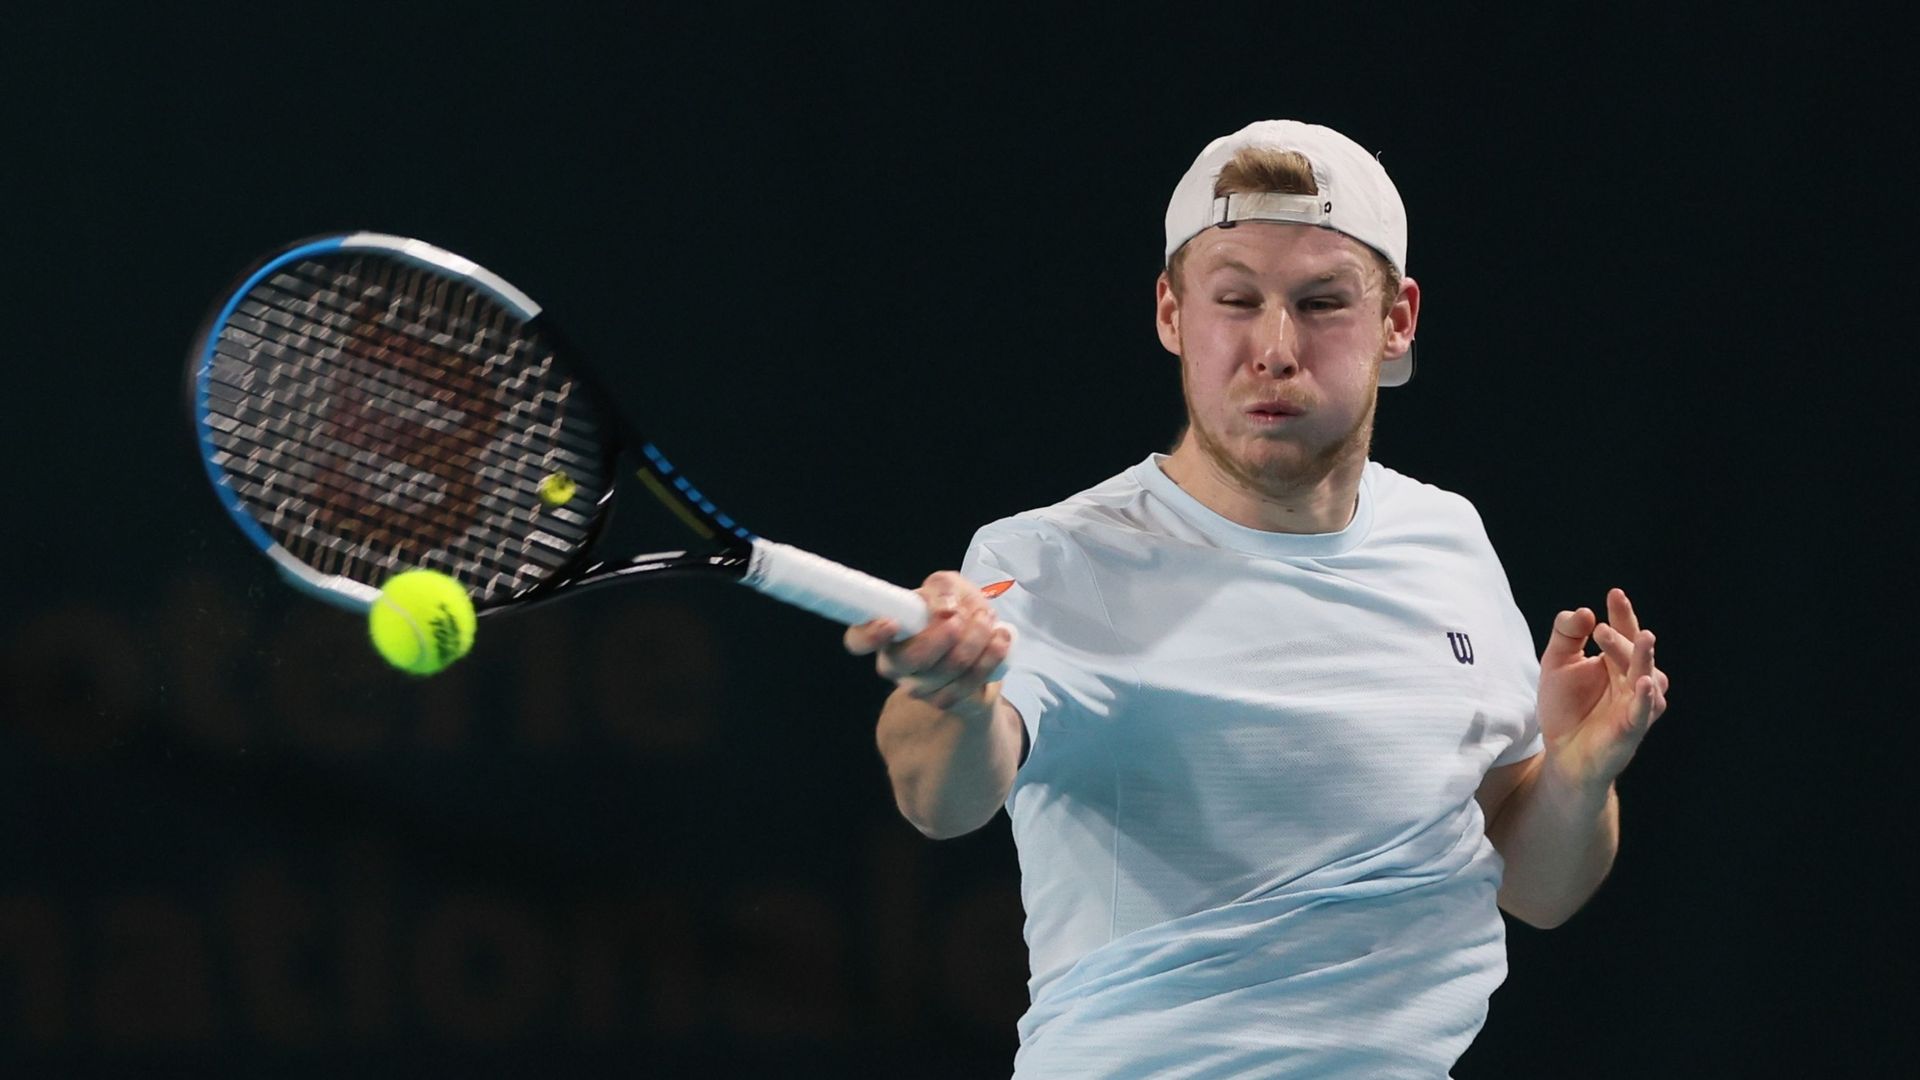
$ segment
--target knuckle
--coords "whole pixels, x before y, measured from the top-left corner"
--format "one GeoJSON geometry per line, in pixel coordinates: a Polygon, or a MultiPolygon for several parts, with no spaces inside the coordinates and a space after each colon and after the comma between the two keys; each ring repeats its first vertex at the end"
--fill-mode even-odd
{"type": "Polygon", "coordinates": [[[950,570],[941,570],[930,574],[923,583],[923,590],[943,595],[951,594],[965,591],[969,586],[965,578],[956,571],[950,570]]]}
{"type": "Polygon", "coordinates": [[[971,666],[978,658],[990,643],[991,635],[989,630],[976,622],[956,643],[952,653],[955,660],[962,666],[971,666]]]}

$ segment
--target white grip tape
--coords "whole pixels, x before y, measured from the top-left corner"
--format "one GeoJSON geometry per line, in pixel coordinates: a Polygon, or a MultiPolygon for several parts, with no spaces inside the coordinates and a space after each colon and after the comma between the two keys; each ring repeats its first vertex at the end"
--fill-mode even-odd
{"type": "Polygon", "coordinates": [[[898,622],[902,638],[916,634],[928,624],[928,608],[919,594],[797,548],[763,539],[755,539],[745,583],[766,595],[851,627],[881,617],[898,622]]]}
{"type": "MultiPolygon", "coordinates": [[[[929,611],[921,595],[790,545],[755,538],[745,583],[763,594],[849,626],[884,617],[894,620],[900,627],[895,640],[903,640],[923,630],[929,622],[929,611]]],[[[1005,677],[1012,653],[999,665],[987,680],[994,683],[1005,677]]],[[[1018,636],[1012,625],[1002,624],[1009,635],[1010,649],[1017,644],[1018,636]]]]}

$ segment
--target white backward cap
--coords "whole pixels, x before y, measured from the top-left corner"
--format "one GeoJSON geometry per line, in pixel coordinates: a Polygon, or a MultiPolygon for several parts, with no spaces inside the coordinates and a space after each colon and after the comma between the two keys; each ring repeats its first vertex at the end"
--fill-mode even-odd
{"type": "MultiPolygon", "coordinates": [[[[1329,127],[1288,120],[1259,121],[1208,144],[1179,182],[1169,202],[1165,220],[1167,261],[1184,244],[1207,228],[1252,220],[1307,224],[1336,230],[1381,253],[1402,276],[1406,271],[1407,221],[1403,201],[1385,170],[1375,158],[1354,141],[1329,127]],[[1222,168],[1241,149],[1250,147],[1297,151],[1309,161],[1318,191],[1316,196],[1260,193],[1214,196],[1215,183],[1222,168]]],[[[1382,363],[1380,382],[1384,387],[1405,384],[1413,374],[1412,351],[1382,363]]]]}

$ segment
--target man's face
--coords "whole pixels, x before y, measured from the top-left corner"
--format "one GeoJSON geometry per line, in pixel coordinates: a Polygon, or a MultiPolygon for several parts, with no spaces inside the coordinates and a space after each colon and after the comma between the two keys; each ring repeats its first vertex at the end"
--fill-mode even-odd
{"type": "Polygon", "coordinates": [[[1180,356],[1191,437],[1216,467],[1248,488],[1279,498],[1311,488],[1342,464],[1358,465],[1368,451],[1381,359],[1402,354],[1411,343],[1418,288],[1407,279],[1391,311],[1382,302],[1386,279],[1368,248],[1333,230],[1284,223],[1244,222],[1233,228],[1210,228],[1190,241],[1181,272],[1183,288],[1176,299],[1164,275],[1159,285],[1158,322],[1162,344],[1180,356]]]}

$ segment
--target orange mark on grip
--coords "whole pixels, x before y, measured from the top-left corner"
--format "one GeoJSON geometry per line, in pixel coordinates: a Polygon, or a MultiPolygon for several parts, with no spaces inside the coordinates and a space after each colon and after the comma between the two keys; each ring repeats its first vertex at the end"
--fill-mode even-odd
{"type": "Polygon", "coordinates": [[[1013,579],[1009,579],[984,586],[981,591],[988,598],[997,598],[1011,588],[1015,583],[1013,579]]]}

